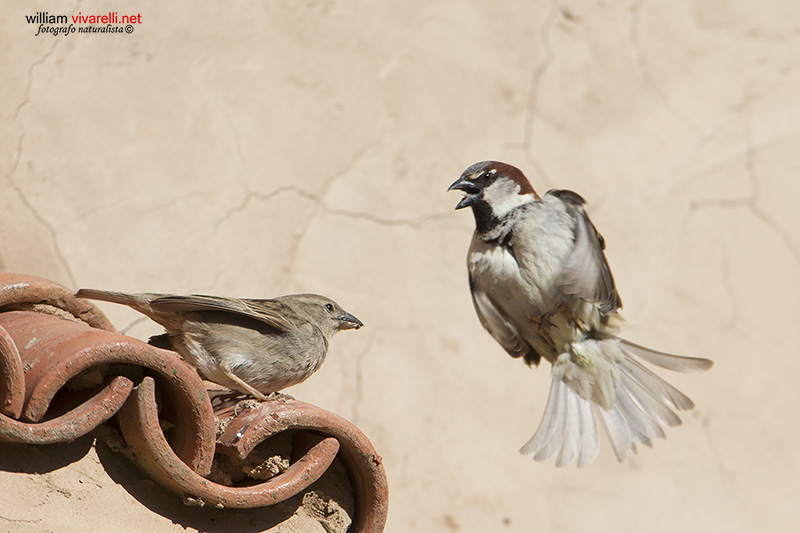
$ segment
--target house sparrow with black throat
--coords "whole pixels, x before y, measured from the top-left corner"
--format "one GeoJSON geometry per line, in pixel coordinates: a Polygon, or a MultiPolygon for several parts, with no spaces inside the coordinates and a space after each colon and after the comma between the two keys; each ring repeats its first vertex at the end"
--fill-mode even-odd
{"type": "Polygon", "coordinates": [[[605,242],[585,212],[583,197],[569,190],[550,190],[541,198],[520,170],[502,162],[484,161],[472,165],[447,189],[463,191],[464,196],[455,209],[472,208],[476,225],[467,258],[469,281],[474,306],[481,324],[510,355],[536,367],[542,358],[552,364],[550,393],[540,426],[520,451],[540,462],[554,456],[557,467],[576,460],[580,468],[592,462],[599,452],[598,424],[604,429],[618,462],[624,460],[628,451],[635,453],[637,443],[651,446],[653,438],[664,438],[664,426],[677,426],[682,422],[672,409],[687,410],[695,406],[689,398],[644,366],[641,361],[674,371],[685,372],[707,370],[714,364],[708,359],[672,355],[645,348],[616,336],[623,322],[617,311],[623,306],[604,254],[605,242]]]}
{"type": "Polygon", "coordinates": [[[330,338],[340,330],[357,329],[363,326],[362,322],[330,299],[316,294],[298,294],[269,299],[242,299],[200,295],[184,296],[146,293],[132,294],[81,288],[77,293],[78,297],[127,305],[166,328],[165,334],[152,337],[149,342],[158,347],[176,351],[195,368],[203,378],[228,388],[254,396],[258,400],[266,400],[268,395],[304,381],[320,367],[326,355],[330,338]]]}

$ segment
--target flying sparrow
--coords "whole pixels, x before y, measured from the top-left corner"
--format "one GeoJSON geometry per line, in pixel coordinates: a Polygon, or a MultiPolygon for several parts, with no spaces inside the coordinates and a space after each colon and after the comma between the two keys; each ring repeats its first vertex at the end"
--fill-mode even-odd
{"type": "Polygon", "coordinates": [[[77,292],[78,297],[124,304],[144,314],[164,327],[167,333],[150,338],[151,345],[176,351],[197,370],[202,377],[229,388],[252,395],[261,401],[267,399],[266,395],[303,382],[319,368],[325,359],[329,340],[337,331],[363,327],[362,322],[328,298],[314,294],[300,294],[283,296],[273,299],[241,299],[200,295],[183,296],[146,293],[134,294],[88,289],[82,289],[77,292]]]}
{"type": "Polygon", "coordinates": [[[550,190],[541,198],[520,170],[503,162],[485,161],[470,166],[448,190],[463,190],[464,196],[455,209],[472,208],[476,226],[467,257],[469,283],[476,312],[482,325],[512,357],[523,359],[528,365],[537,366],[542,357],[552,364],[550,396],[540,426],[520,451],[542,461],[556,455],[555,463],[558,467],[576,460],[579,468],[588,464],[598,455],[598,423],[605,430],[617,460],[621,462],[629,450],[636,454],[636,443],[652,446],[651,438],[664,438],[663,426],[677,426],[682,422],[672,409],[687,410],[695,406],[689,398],[645,367],[639,360],[668,369],[681,372],[707,370],[714,364],[710,360],[665,354],[635,344],[616,336],[623,321],[617,311],[623,306],[604,254],[605,243],[584,210],[585,200],[570,190],[550,190]]]}

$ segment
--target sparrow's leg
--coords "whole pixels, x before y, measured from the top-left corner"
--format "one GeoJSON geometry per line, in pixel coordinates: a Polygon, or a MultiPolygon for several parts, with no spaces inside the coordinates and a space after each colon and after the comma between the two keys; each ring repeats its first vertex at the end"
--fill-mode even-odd
{"type": "Polygon", "coordinates": [[[267,401],[268,397],[248,384],[228,369],[220,367],[224,374],[229,378],[238,384],[246,391],[260,401],[267,401]]]}

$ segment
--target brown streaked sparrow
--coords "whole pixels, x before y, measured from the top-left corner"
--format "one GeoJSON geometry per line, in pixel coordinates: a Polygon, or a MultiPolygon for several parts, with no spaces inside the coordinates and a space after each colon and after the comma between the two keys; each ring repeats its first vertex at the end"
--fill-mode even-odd
{"type": "Polygon", "coordinates": [[[77,293],[78,297],[117,303],[133,308],[164,327],[168,333],[152,337],[149,342],[157,347],[175,350],[197,370],[202,377],[231,389],[252,395],[261,401],[267,399],[266,394],[273,393],[306,380],[322,365],[327,352],[329,339],[340,330],[363,327],[362,322],[328,298],[314,294],[287,295],[272,299],[242,299],[200,295],[183,296],[146,293],[132,294],[81,288],[77,293]]]}
{"type": "Polygon", "coordinates": [[[672,409],[687,410],[695,406],[689,398],[645,367],[641,361],[675,371],[705,371],[713,365],[711,360],[672,355],[645,348],[616,336],[623,321],[617,312],[622,304],[604,253],[605,243],[584,210],[585,199],[570,190],[550,190],[541,198],[520,170],[505,163],[484,160],[469,167],[447,190],[461,190],[465,195],[455,208],[472,207],[476,225],[467,258],[471,296],[481,324],[512,357],[520,357],[529,365],[538,365],[542,357],[552,364],[551,387],[541,425],[520,451],[542,461],[554,456],[557,467],[576,460],[579,467],[589,464],[599,452],[597,424],[604,428],[617,460],[621,462],[629,450],[635,453],[637,443],[652,446],[651,439],[665,437],[663,426],[677,426],[682,422],[672,409]]]}

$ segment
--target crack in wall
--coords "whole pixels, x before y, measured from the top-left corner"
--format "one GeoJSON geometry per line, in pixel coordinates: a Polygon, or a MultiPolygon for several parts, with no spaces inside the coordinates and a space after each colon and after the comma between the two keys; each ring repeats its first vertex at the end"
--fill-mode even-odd
{"type": "Polygon", "coordinates": [[[684,113],[673,104],[662,89],[655,83],[652,72],[642,49],[639,31],[641,24],[641,12],[644,6],[645,0],[634,0],[631,4],[629,10],[630,14],[629,37],[631,43],[631,47],[635,58],[637,67],[641,73],[643,82],[647,89],[659,99],[666,110],[671,115],[686,126],[691,132],[699,137],[702,136],[701,128],[696,124],[684,113]]]}
{"type": "MultiPolygon", "coordinates": [[[[229,115],[225,114],[224,117],[228,124],[232,135],[236,154],[242,168],[246,174],[250,174],[250,168],[243,149],[239,129],[229,115]]],[[[243,176],[240,176],[240,180],[245,188],[248,189],[248,185],[243,176]]]]}
{"type": "Polygon", "coordinates": [[[371,350],[380,329],[375,327],[371,331],[364,348],[359,353],[356,357],[355,366],[355,394],[353,395],[352,412],[352,421],[354,425],[359,426],[360,422],[360,408],[364,398],[364,368],[363,370],[364,361],[371,350]]]}
{"type": "Polygon", "coordinates": [[[723,324],[721,329],[725,331],[734,329],[739,320],[740,313],[738,303],[735,297],[735,293],[734,286],[731,280],[730,263],[730,259],[727,247],[723,245],[721,251],[722,254],[720,268],[722,287],[730,303],[730,315],[727,321],[723,324]]]}
{"type": "Polygon", "coordinates": [[[790,235],[778,222],[752,201],[747,204],[748,209],[770,229],[783,243],[793,256],[796,263],[800,267],[800,248],[795,244],[790,235]]]}
{"type": "Polygon", "coordinates": [[[714,459],[721,474],[731,481],[735,478],[734,472],[724,464],[715,438],[711,430],[711,423],[709,417],[702,417],[700,421],[710,453],[714,459]]]}
{"type": "Polygon", "coordinates": [[[28,67],[26,88],[24,92],[23,100],[18,104],[12,117],[12,122],[14,122],[18,119],[23,108],[30,103],[30,94],[32,89],[34,76],[33,74],[35,69],[47,61],[54,52],[59,43],[63,39],[54,39],[50,47],[41,58],[34,62],[28,67]]]}
{"type": "Polygon", "coordinates": [[[557,3],[553,2],[553,7],[542,25],[541,32],[541,41],[544,46],[545,56],[536,67],[532,75],[523,126],[522,144],[525,157],[533,167],[538,175],[548,181],[552,182],[543,166],[536,156],[533,148],[534,142],[534,128],[535,122],[538,117],[537,106],[543,78],[555,58],[551,40],[551,33],[559,17],[563,12],[557,3]]]}
{"type": "MultiPolygon", "coordinates": [[[[240,131],[230,113],[219,104],[219,100],[203,82],[197,74],[199,67],[209,59],[207,57],[199,61],[191,71],[196,84],[206,95],[206,100],[214,107],[225,122],[230,130],[237,158],[242,169],[246,175],[250,175],[252,171],[248,162],[241,138],[240,131]]],[[[377,137],[360,148],[347,165],[324,182],[321,193],[324,196],[337,179],[349,172],[367,152],[380,143],[386,135],[384,128],[377,137]]],[[[232,213],[242,209],[249,201],[252,195],[257,195],[243,175],[237,175],[245,195],[242,203],[226,213],[215,225],[215,230],[222,221],[230,217],[232,213]]]]}
{"type": "Polygon", "coordinates": [[[217,229],[234,214],[245,210],[248,204],[253,200],[268,201],[285,194],[293,194],[317,204],[324,213],[336,216],[365,220],[378,225],[389,226],[406,226],[414,228],[418,228],[433,220],[441,219],[450,216],[449,211],[444,213],[425,214],[415,217],[408,217],[392,218],[382,217],[366,212],[354,211],[329,207],[319,195],[307,191],[297,186],[290,185],[280,187],[268,193],[261,193],[253,191],[249,192],[240,204],[231,209],[216,221],[214,229],[217,229]]]}
{"type": "Polygon", "coordinates": [[[751,190],[747,197],[722,200],[713,200],[693,201],[689,203],[690,210],[695,210],[707,208],[744,208],[748,210],[768,228],[772,233],[776,235],[792,255],[796,263],[800,267],[800,246],[793,239],[791,234],[776,220],[766,211],[758,205],[759,195],[759,183],[756,159],[757,148],[752,141],[751,128],[748,118],[744,125],[745,157],[745,167],[750,184],[751,190]]]}
{"type": "MultiPolygon", "coordinates": [[[[208,55],[196,63],[190,71],[192,79],[205,95],[205,99],[217,112],[226,123],[231,133],[236,155],[242,170],[244,174],[249,175],[251,171],[242,145],[240,133],[235,121],[231,117],[229,112],[220,104],[220,98],[215,96],[212,92],[203,82],[198,73],[200,67],[210,59],[208,55]]],[[[244,175],[237,173],[237,178],[246,194],[252,191],[244,175]]]]}
{"type": "MultiPolygon", "coordinates": [[[[268,193],[262,193],[251,189],[244,182],[245,195],[242,202],[228,211],[214,223],[214,232],[218,231],[220,226],[236,212],[242,212],[253,199],[258,199],[266,201],[288,192],[293,192],[303,198],[310,200],[322,209],[327,209],[322,199],[339,179],[351,171],[365,155],[383,140],[386,132],[382,131],[376,138],[361,147],[344,167],[323,181],[320,194],[314,194],[295,186],[283,186],[268,193]]],[[[298,251],[311,223],[312,217],[308,217],[303,225],[298,228],[294,228],[293,237],[289,242],[289,246],[284,255],[287,259],[285,266],[281,269],[285,278],[294,281],[295,263],[298,251]]]]}
{"type": "Polygon", "coordinates": [[[135,326],[148,320],[148,317],[142,316],[133,320],[129,324],[122,328],[118,330],[118,333],[125,335],[135,326]]]}
{"type": "Polygon", "coordinates": [[[745,124],[744,136],[746,145],[746,155],[745,166],[749,178],[751,182],[752,192],[749,200],[748,207],[754,214],[758,218],[780,238],[792,254],[799,266],[800,264],[800,248],[792,239],[790,235],[780,224],[758,205],[759,182],[756,167],[756,151],[752,140],[750,124],[748,120],[745,124]]]}
{"type": "Polygon", "coordinates": [[[88,217],[94,213],[101,210],[116,207],[123,203],[124,198],[119,198],[111,202],[102,204],[97,204],[76,215],[65,220],[62,224],[62,228],[66,228],[68,226],[76,223],[88,217]]]}
{"type": "Polygon", "coordinates": [[[29,199],[14,178],[14,174],[19,164],[21,157],[24,134],[24,128],[18,138],[17,149],[17,156],[12,168],[6,177],[9,185],[24,206],[33,216],[46,230],[49,234],[54,253],[64,269],[73,287],[78,285],[76,278],[68,261],[60,246],[56,228],[42,215],[29,199]]]}
{"type": "Polygon", "coordinates": [[[172,208],[177,204],[196,198],[202,198],[206,195],[197,191],[191,191],[168,199],[158,203],[153,202],[152,196],[148,196],[147,201],[151,204],[146,207],[139,207],[132,205],[126,205],[125,202],[130,200],[129,196],[119,198],[107,203],[96,204],[61,223],[62,229],[77,223],[99,211],[112,208],[118,206],[126,208],[138,214],[149,214],[156,213],[163,210],[168,210],[172,208]]]}
{"type": "Polygon", "coordinates": [[[357,165],[369,152],[382,143],[387,133],[385,124],[373,140],[368,142],[358,149],[348,163],[343,167],[325,180],[321,192],[321,196],[325,196],[337,181],[353,170],[357,165]]]}
{"type": "MultiPolygon", "coordinates": [[[[432,220],[442,218],[450,213],[440,213],[423,215],[415,217],[407,217],[393,218],[383,217],[367,212],[349,210],[331,207],[325,202],[324,198],[337,181],[351,172],[366,154],[381,143],[385,136],[385,132],[381,132],[375,139],[358,150],[351,160],[341,169],[324,181],[320,193],[313,193],[294,185],[285,185],[277,188],[267,193],[247,189],[246,193],[241,202],[224,213],[214,224],[215,231],[234,214],[244,211],[252,200],[258,200],[266,202],[285,194],[294,194],[315,204],[324,212],[331,215],[365,220],[379,225],[390,226],[406,226],[417,228],[432,220]]],[[[303,237],[308,226],[298,236],[303,237]]]]}
{"type": "MultiPolygon", "coordinates": [[[[19,123],[19,135],[17,139],[16,148],[13,161],[10,169],[6,175],[6,179],[12,189],[25,207],[39,223],[43,225],[49,234],[54,253],[64,269],[73,286],[77,286],[77,280],[67,259],[60,246],[56,229],[36,208],[17,182],[14,177],[19,167],[22,157],[25,134],[24,125],[20,119],[23,109],[31,103],[31,92],[33,87],[35,70],[46,62],[54,54],[57,47],[63,39],[56,38],[45,53],[28,67],[26,87],[21,101],[16,107],[12,117],[12,123],[19,123]]],[[[81,5],[78,1],[72,11],[73,12],[81,5]]]]}

